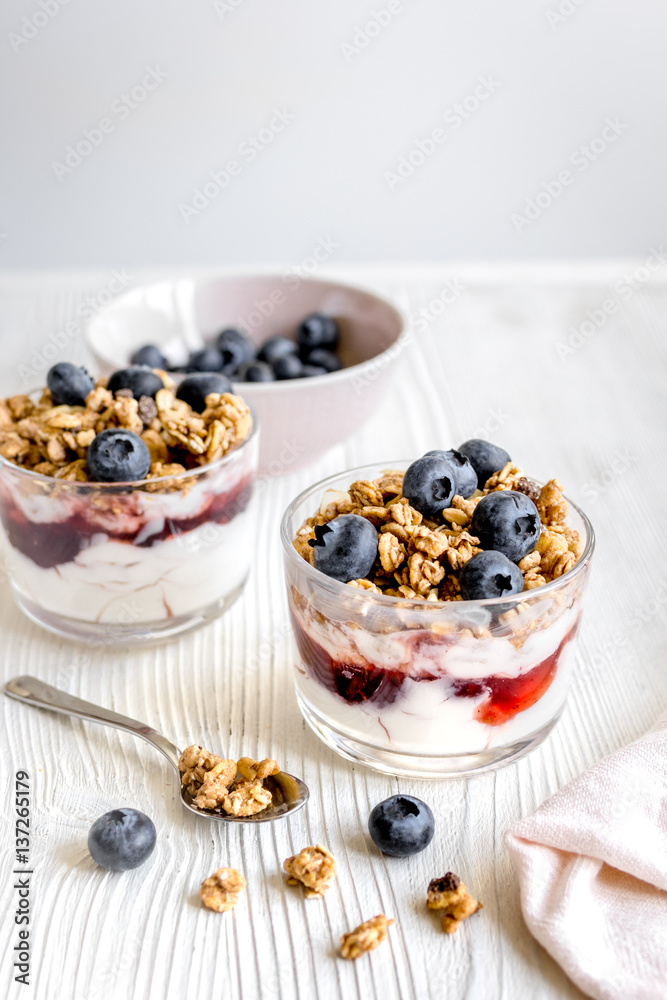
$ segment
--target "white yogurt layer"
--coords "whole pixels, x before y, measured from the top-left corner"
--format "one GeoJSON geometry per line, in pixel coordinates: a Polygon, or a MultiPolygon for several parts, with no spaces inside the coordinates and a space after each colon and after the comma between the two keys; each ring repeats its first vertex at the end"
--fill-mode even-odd
{"type": "Polygon", "coordinates": [[[533,706],[517,713],[505,723],[492,726],[476,720],[474,711],[490,697],[487,692],[475,697],[454,697],[449,678],[469,680],[497,675],[514,678],[527,673],[554,653],[576,622],[579,610],[576,605],[562,614],[550,627],[532,632],[521,649],[516,649],[505,636],[478,640],[472,636],[457,636],[446,646],[436,643],[414,642],[415,632],[408,631],[378,636],[338,623],[299,620],[301,625],[335,660],[362,665],[366,663],[411,674],[402,683],[394,701],[377,706],[372,701],[351,703],[310,676],[307,665],[296,672],[296,683],[302,697],[327,724],[350,738],[371,744],[377,748],[412,754],[451,755],[474,753],[520,741],[543,727],[559,714],[565,701],[574,653],[574,642],[570,641],[562,649],[555,676],[549,688],[533,706]],[[429,676],[436,675],[434,679],[412,680],[429,676]]]}
{"type": "Polygon", "coordinates": [[[16,550],[12,550],[11,560],[13,584],[37,605],[52,613],[82,621],[131,625],[146,622],[156,622],[196,612],[214,603],[235,589],[248,574],[251,550],[251,520],[245,511],[227,525],[204,524],[178,538],[172,537],[148,547],[140,547],[111,539],[101,533],[71,561],[51,568],[42,568],[16,550]]]}

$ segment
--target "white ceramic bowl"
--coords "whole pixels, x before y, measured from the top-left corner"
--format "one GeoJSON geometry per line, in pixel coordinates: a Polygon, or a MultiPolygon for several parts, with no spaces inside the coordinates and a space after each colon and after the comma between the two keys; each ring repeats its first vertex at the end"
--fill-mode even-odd
{"type": "Polygon", "coordinates": [[[143,344],[156,344],[174,366],[184,363],[189,352],[202,346],[225,327],[243,327],[258,346],[277,333],[293,337],[303,317],[315,311],[335,316],[341,330],[339,353],[345,367],[340,371],[316,377],[268,383],[237,383],[235,389],[255,408],[261,426],[260,473],[279,476],[305,466],[357,429],[373,412],[388,387],[393,367],[406,338],[403,318],[394,306],[374,294],[343,284],[288,275],[224,276],[185,278],[136,288],[115,299],[91,320],[87,329],[88,342],[103,375],[128,364],[131,354],[143,344]]]}

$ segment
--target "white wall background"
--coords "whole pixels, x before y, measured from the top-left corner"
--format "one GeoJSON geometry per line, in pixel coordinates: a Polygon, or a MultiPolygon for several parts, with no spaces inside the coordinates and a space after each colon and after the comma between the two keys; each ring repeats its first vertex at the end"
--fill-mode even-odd
{"type": "Polygon", "coordinates": [[[67,0],[5,0],[2,11],[4,108],[0,261],[9,266],[187,264],[299,261],[324,237],[337,243],[332,261],[642,255],[666,235],[665,169],[667,134],[665,119],[667,8],[660,0],[392,0],[392,20],[369,42],[356,32],[389,0],[67,0]],[[385,175],[437,126],[446,138],[414,173],[391,191],[385,175]],[[194,191],[233,158],[241,170],[199,213],[185,221],[179,205],[193,204],[194,191]],[[270,123],[274,108],[285,108],[294,119],[251,162],[239,150],[240,143],[270,123]],[[112,128],[69,173],[54,166],[106,117],[112,128]],[[529,226],[511,221],[565,168],[573,178],[558,197],[541,194],[541,211],[529,226]],[[492,77],[495,91],[457,128],[449,110],[472,95],[480,77],[492,77]],[[118,101],[156,67],[167,77],[135,107],[120,111],[118,101]],[[575,151],[601,135],[607,117],[625,126],[611,143],[597,143],[586,170],[575,151]]]}

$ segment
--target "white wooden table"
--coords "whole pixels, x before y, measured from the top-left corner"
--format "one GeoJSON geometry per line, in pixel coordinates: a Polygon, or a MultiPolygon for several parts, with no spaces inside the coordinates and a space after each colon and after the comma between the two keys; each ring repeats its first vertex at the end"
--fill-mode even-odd
{"type": "MultiPolygon", "coordinates": [[[[650,273],[635,261],[581,266],[341,268],[327,272],[390,295],[409,313],[426,308],[429,316],[403,358],[394,389],[370,423],[308,470],[272,482],[262,497],[255,568],[243,598],[224,618],[178,641],[140,652],[88,651],[44,633],[19,614],[3,581],[0,620],[2,680],[26,671],[88,699],[149,722],[182,746],[195,740],[231,755],[272,755],[306,780],[312,792],[311,804],[289,821],[253,828],[201,822],[181,809],[175,777],[154,750],[126,734],[32,710],[2,697],[0,748],[8,805],[2,817],[0,996],[84,1000],[223,997],[276,998],[547,1000],[582,996],[529,934],[521,917],[517,885],[502,838],[508,827],[593,762],[644,731],[667,704],[665,620],[667,571],[665,517],[667,266],[650,273]],[[292,641],[287,625],[277,528],[288,499],[311,482],[339,469],[455,445],[474,434],[498,441],[537,479],[556,475],[592,518],[599,538],[578,655],[578,675],[565,716],[546,743],[526,759],[485,777],[443,782],[396,780],[351,766],[320,745],[299,716],[291,684],[292,641]],[[13,822],[9,783],[18,768],[30,771],[33,789],[32,987],[13,984],[13,822]],[[86,850],[87,829],[99,814],[127,804],[149,812],[158,827],[159,844],[147,866],[122,875],[106,873],[93,863],[86,850]],[[365,825],[372,805],[399,790],[423,797],[436,812],[437,836],[426,851],[410,860],[384,859],[370,844],[365,825]],[[424,911],[425,885],[448,868],[459,873],[484,903],[484,911],[451,939],[424,911]],[[324,902],[308,901],[282,881],[282,860],[305,844],[325,842],[337,857],[339,877],[324,902]],[[200,880],[222,864],[240,868],[250,888],[232,915],[204,911],[197,896],[200,880]],[[340,933],[382,910],[396,919],[387,945],[352,964],[335,957],[340,933]],[[603,324],[564,356],[557,346],[602,308],[603,324]],[[637,289],[611,287],[632,272],[637,289]],[[607,316],[602,304],[611,298],[619,308],[607,316]]],[[[78,320],[78,303],[109,287],[111,271],[104,273],[16,273],[1,281],[2,395],[27,384],[52,336],[78,320]]],[[[57,356],[85,360],[85,347],[76,326],[57,356]]],[[[135,284],[153,275],[131,272],[135,284]]]]}

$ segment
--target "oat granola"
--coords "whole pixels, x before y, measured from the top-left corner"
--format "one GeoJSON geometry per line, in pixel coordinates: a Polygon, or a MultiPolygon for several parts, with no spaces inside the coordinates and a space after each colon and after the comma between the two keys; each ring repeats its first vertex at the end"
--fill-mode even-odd
{"type": "Polygon", "coordinates": [[[454,933],[458,928],[461,922],[482,909],[482,903],[472,897],[469,893],[465,885],[457,875],[448,871],[443,877],[434,879],[429,883],[427,893],[427,908],[441,912],[442,929],[447,933],[454,933]]]}
{"type": "Polygon", "coordinates": [[[245,879],[236,869],[224,867],[217,870],[201,883],[200,894],[203,904],[210,909],[219,912],[226,912],[232,910],[236,905],[242,891],[248,886],[245,879]]]}
{"type": "Polygon", "coordinates": [[[336,874],[336,865],[332,854],[320,844],[303,848],[298,854],[288,858],[284,861],[283,866],[288,875],[287,884],[292,885],[303,884],[306,898],[322,897],[332,884],[336,874]]]}
{"type": "Polygon", "coordinates": [[[534,550],[518,563],[524,579],[524,591],[532,590],[556,579],[573,567],[582,552],[580,533],[566,525],[568,507],[559,480],[551,479],[542,488],[525,476],[521,468],[509,461],[504,467],[487,479],[483,489],[477,489],[468,499],[456,494],[438,522],[430,520],[413,508],[402,494],[403,471],[389,469],[373,481],[362,480],[352,483],[348,491],[330,490],[324,495],[318,513],[307,519],[297,532],[293,542],[298,553],[313,566],[314,558],[311,540],[316,538],[318,528],[342,514],[356,514],[369,520],[378,531],[378,556],[366,578],[349,581],[349,586],[390,596],[431,601],[462,601],[459,572],[471,558],[482,551],[478,539],[470,530],[475,507],[484,496],[502,490],[512,490],[526,494],[535,503],[540,517],[541,533],[534,550]]]}
{"type": "Polygon", "coordinates": [[[279,772],[280,768],[276,761],[268,758],[258,762],[248,757],[241,757],[238,762],[231,759],[223,759],[198,745],[191,745],[181,755],[178,765],[182,783],[192,798],[192,805],[203,810],[223,812],[238,817],[254,815],[268,808],[272,802],[272,792],[263,785],[265,779],[279,772]]]}
{"type": "Polygon", "coordinates": [[[341,939],[341,956],[346,959],[355,960],[363,954],[375,948],[386,939],[389,926],[394,923],[393,919],[389,919],[382,913],[362,923],[351,932],[343,935],[341,939]]]}
{"type": "Polygon", "coordinates": [[[86,463],[87,451],[97,434],[107,429],[122,428],[141,436],[150,451],[151,467],[145,479],[155,479],[186,472],[219,459],[247,438],[252,428],[252,418],[248,407],[240,397],[230,393],[207,395],[205,411],[197,413],[184,401],[177,399],[175,382],[163,371],[157,371],[164,384],[154,398],[146,395],[134,400],[129,389],[120,389],[113,393],[107,389],[107,379],[99,378],[85,400],[85,405],[55,405],[49,390],[45,388],[37,401],[22,393],[0,401],[0,456],[25,469],[59,479],[82,482],[90,481],[86,463]]]}

